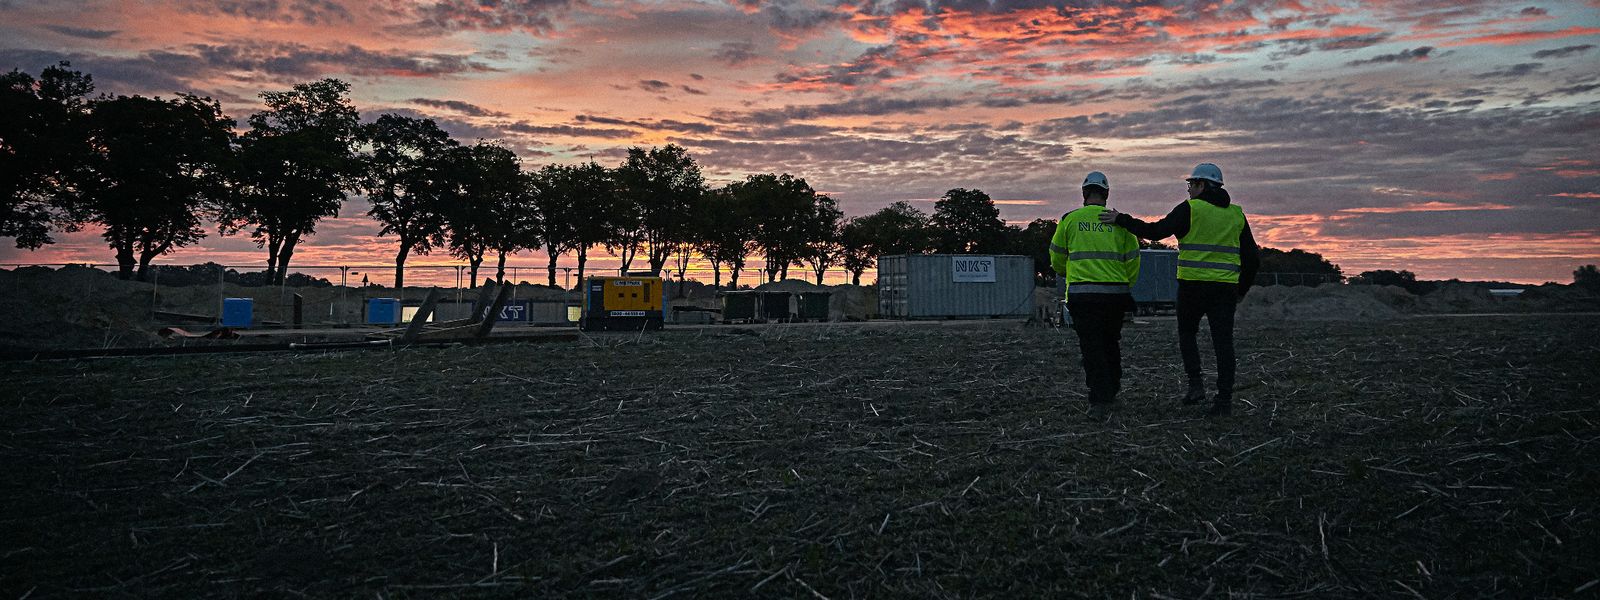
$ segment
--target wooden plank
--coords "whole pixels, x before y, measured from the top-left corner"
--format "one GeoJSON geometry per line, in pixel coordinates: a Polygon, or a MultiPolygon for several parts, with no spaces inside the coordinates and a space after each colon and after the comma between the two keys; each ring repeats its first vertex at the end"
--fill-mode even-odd
{"type": "Polygon", "coordinates": [[[414,341],[424,328],[433,312],[440,296],[440,290],[435,287],[430,290],[423,303],[414,315],[405,332],[400,339],[405,342],[414,341]]]}
{"type": "Polygon", "coordinates": [[[508,301],[512,290],[512,286],[501,285],[494,302],[486,313],[473,337],[481,338],[487,337],[498,321],[498,315],[508,301]]]}
{"type": "Polygon", "coordinates": [[[455,327],[436,329],[429,329],[419,333],[416,340],[425,341],[435,341],[459,339],[466,339],[470,337],[469,333],[475,330],[479,326],[474,323],[455,327]]]}
{"type": "Polygon", "coordinates": [[[477,323],[483,320],[483,312],[490,298],[490,294],[492,290],[489,283],[485,282],[479,289],[479,293],[477,298],[473,305],[473,312],[470,318],[470,323],[477,323]]]}

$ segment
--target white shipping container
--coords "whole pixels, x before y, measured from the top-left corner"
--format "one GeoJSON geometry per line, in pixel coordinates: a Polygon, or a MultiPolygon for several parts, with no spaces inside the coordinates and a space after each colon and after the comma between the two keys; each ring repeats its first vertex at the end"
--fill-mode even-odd
{"type": "Polygon", "coordinates": [[[1011,255],[973,255],[915,254],[878,257],[879,313],[886,318],[952,318],[1027,317],[1033,312],[1034,266],[1032,257],[1011,255]]]}

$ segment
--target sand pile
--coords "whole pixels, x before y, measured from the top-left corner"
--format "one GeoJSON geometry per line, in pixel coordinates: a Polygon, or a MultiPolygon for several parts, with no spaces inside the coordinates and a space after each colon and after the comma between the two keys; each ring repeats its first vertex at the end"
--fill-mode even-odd
{"type": "Polygon", "coordinates": [[[829,292],[829,320],[834,322],[865,320],[877,316],[878,312],[876,287],[867,286],[857,286],[845,284],[831,286],[819,285],[800,279],[787,279],[760,285],[754,289],[758,291],[783,291],[796,293],[809,292],[829,292]]]}
{"type": "Polygon", "coordinates": [[[65,267],[57,271],[39,266],[8,271],[0,270],[0,289],[6,290],[0,299],[0,347],[17,349],[135,347],[150,346],[160,342],[150,322],[152,297],[150,284],[120,281],[108,272],[84,267],[65,267]]]}
{"type": "Polygon", "coordinates": [[[1384,320],[1398,318],[1416,309],[1417,298],[1404,290],[1394,286],[1356,286],[1326,285],[1316,287],[1294,286],[1274,286],[1254,287],[1240,304],[1237,313],[1240,319],[1337,320],[1384,320]]]}

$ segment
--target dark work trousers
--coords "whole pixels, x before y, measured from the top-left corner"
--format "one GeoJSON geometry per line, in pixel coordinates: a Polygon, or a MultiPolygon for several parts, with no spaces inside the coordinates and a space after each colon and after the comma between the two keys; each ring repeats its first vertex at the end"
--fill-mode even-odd
{"type": "Polygon", "coordinates": [[[1077,335],[1091,404],[1114,402],[1119,390],[1122,372],[1121,366],[1120,339],[1125,314],[1133,304],[1131,296],[1126,294],[1075,294],[1070,297],[1067,308],[1077,335]]]}
{"type": "Polygon", "coordinates": [[[1180,350],[1190,387],[1203,385],[1202,373],[1197,338],[1200,318],[1207,317],[1217,362],[1217,401],[1231,400],[1236,368],[1233,335],[1238,285],[1233,283],[1180,281],[1178,286],[1177,317],[1180,350]]]}

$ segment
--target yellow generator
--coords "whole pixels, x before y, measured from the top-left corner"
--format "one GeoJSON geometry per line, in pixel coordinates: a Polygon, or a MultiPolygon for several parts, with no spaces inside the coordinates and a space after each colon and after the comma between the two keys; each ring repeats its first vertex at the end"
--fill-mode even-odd
{"type": "Polygon", "coordinates": [[[579,323],[580,329],[586,331],[660,329],[663,324],[663,281],[660,277],[638,276],[592,276],[587,278],[583,300],[583,310],[579,323]]]}

